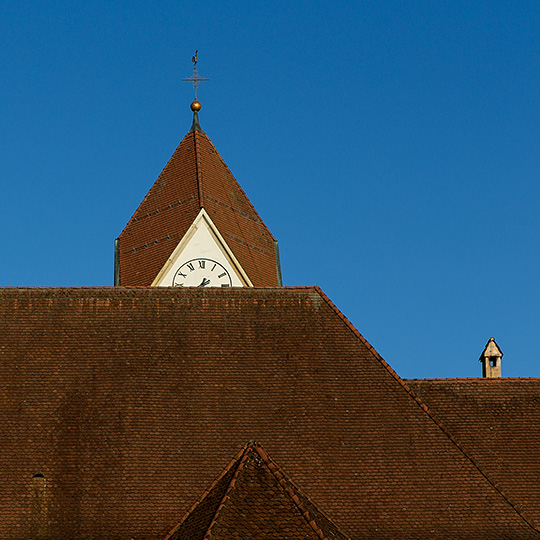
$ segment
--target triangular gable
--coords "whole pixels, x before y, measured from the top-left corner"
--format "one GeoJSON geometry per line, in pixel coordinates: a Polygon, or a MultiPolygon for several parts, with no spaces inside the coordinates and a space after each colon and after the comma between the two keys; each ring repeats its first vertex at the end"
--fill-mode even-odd
{"type": "Polygon", "coordinates": [[[485,357],[502,357],[503,353],[493,337],[488,340],[488,341],[480,357],[481,359],[485,357]]]}
{"type": "Polygon", "coordinates": [[[188,538],[194,540],[225,540],[229,538],[296,538],[304,540],[346,540],[347,538],[321,511],[314,506],[282,472],[257,443],[250,442],[230,463],[211,487],[164,539],[167,540],[182,540],[188,538]]]}
{"type": "Polygon", "coordinates": [[[194,222],[173,252],[151,286],[175,286],[174,278],[178,270],[186,261],[199,260],[215,261],[227,270],[231,277],[231,286],[252,286],[252,283],[206,211],[202,208],[194,222]]]}

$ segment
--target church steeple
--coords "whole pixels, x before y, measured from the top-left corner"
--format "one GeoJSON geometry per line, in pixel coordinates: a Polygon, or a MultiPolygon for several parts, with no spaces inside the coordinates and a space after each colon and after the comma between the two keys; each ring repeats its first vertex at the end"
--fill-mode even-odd
{"type": "Polygon", "coordinates": [[[116,241],[115,250],[115,284],[126,286],[189,286],[246,286],[275,287],[281,285],[281,281],[277,243],[263,222],[215,148],[200,126],[198,116],[201,106],[196,99],[191,105],[193,113],[193,124],[156,181],[116,241]],[[212,274],[207,273],[213,267],[212,274]]]}

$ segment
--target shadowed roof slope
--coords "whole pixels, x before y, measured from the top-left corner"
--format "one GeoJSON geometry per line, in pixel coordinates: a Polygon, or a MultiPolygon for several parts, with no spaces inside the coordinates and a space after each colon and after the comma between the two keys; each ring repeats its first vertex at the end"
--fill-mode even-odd
{"type": "Polygon", "coordinates": [[[119,270],[119,286],[150,286],[202,208],[206,210],[254,285],[268,287],[281,285],[278,276],[277,243],[259,216],[206,134],[198,129],[192,129],[184,138],[158,178],[118,238],[117,263],[119,270]]]}
{"type": "Polygon", "coordinates": [[[164,540],[229,540],[233,538],[267,539],[314,540],[346,540],[346,536],[339,532],[336,526],[305,497],[268,457],[262,448],[255,443],[250,443],[225,469],[211,487],[164,540]]]}
{"type": "Polygon", "coordinates": [[[422,399],[495,484],[499,486],[522,513],[538,528],[540,523],[540,378],[475,378],[471,379],[440,379],[406,380],[406,384],[422,399]]]}
{"type": "Polygon", "coordinates": [[[475,466],[367,342],[318,288],[114,288],[0,289],[0,406],[2,413],[0,443],[0,539],[32,538],[32,476],[40,472],[46,485],[50,539],[162,538],[220,472],[223,465],[250,440],[258,440],[306,494],[350,537],[377,539],[524,539],[539,537],[496,486],[475,466]]]}

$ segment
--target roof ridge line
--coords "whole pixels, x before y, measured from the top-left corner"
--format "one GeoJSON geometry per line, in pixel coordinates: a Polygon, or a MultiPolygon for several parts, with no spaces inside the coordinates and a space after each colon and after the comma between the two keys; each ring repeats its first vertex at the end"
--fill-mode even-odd
{"type": "MultiPolygon", "coordinates": [[[[150,293],[154,296],[161,297],[160,295],[168,296],[170,293],[170,289],[175,289],[178,294],[182,294],[185,291],[189,291],[190,288],[156,287],[145,285],[121,285],[117,286],[113,285],[64,286],[0,286],[0,296],[19,297],[24,293],[27,295],[34,294],[38,294],[42,295],[47,292],[79,292],[82,294],[89,294],[96,291],[106,293],[112,293],[112,296],[122,298],[142,298],[133,295],[134,292],[145,291],[150,293]]],[[[246,288],[234,287],[227,291],[223,290],[222,293],[230,292],[231,290],[235,290],[239,292],[246,292],[255,290],[268,291],[274,290],[280,292],[293,291],[314,290],[314,286],[284,286],[280,287],[276,286],[270,287],[259,286],[246,288]]],[[[71,298],[80,298],[80,296],[71,296],[71,298]]],[[[83,298],[92,298],[85,295],[83,298]]]]}
{"type": "Polygon", "coordinates": [[[236,178],[227,165],[207,134],[203,132],[203,134],[211,145],[219,159],[222,164],[233,178],[237,184],[241,192],[247,200],[247,202],[255,214],[259,219],[261,223],[267,230],[272,240],[277,241],[273,235],[266,225],[266,224],[257,211],[249,198],[236,178]]]}
{"type": "MultiPolygon", "coordinates": [[[[289,484],[292,484],[296,490],[302,494],[308,501],[312,502],[310,498],[304,494],[300,488],[289,478],[266,452],[259,443],[253,442],[253,448],[265,463],[270,471],[300,511],[301,515],[321,540],[329,540],[322,530],[311,516],[309,512],[304,506],[289,484]]],[[[339,527],[321,510],[317,507],[318,511],[339,531],[339,527]]]]}
{"type": "Polygon", "coordinates": [[[195,158],[195,162],[197,181],[197,186],[199,201],[199,209],[203,208],[203,193],[202,176],[200,156],[199,147],[197,137],[197,130],[193,131],[194,144],[195,158]]]}
{"type": "Polygon", "coordinates": [[[536,380],[540,380],[540,377],[515,377],[511,376],[507,377],[483,377],[459,377],[451,378],[453,377],[441,378],[404,378],[403,381],[418,382],[450,382],[454,381],[459,382],[475,382],[486,381],[487,384],[494,382],[515,381],[519,380],[522,381],[536,380]]]}
{"type": "MultiPolygon", "coordinates": [[[[272,240],[276,241],[272,234],[255,209],[250,200],[236,179],[207,135],[204,134],[219,160],[233,180],[237,187],[243,195],[254,213],[258,218],[260,223],[268,232],[272,240]]],[[[196,160],[196,167],[199,201],[199,208],[204,208],[204,197],[203,186],[202,169],[199,150],[198,139],[194,130],[194,136],[196,160]]],[[[234,207],[230,204],[224,204],[231,208],[233,218],[243,238],[248,238],[238,216],[239,212],[234,211],[234,207]]],[[[259,280],[263,281],[261,271],[254,258],[253,250],[249,249],[248,254],[254,268],[257,272],[259,280]]],[[[227,203],[234,202],[228,198],[227,203]]],[[[256,220],[250,220],[256,223],[256,220]]]]}
{"type": "Polygon", "coordinates": [[[203,537],[203,540],[209,540],[211,536],[212,530],[217,523],[221,514],[221,510],[225,507],[226,502],[230,499],[230,494],[236,485],[236,481],[240,473],[242,472],[249,453],[249,449],[251,444],[251,440],[243,447],[242,451],[238,457],[242,456],[242,457],[224,495],[220,502],[208,527],[203,537]]]}
{"type": "Polygon", "coordinates": [[[249,445],[249,443],[242,447],[242,448],[234,457],[210,485],[189,509],[185,512],[183,516],[163,540],[168,540],[179,528],[195,509],[210,493],[224,476],[230,471],[234,464],[238,461],[249,445]]]}
{"type": "Polygon", "coordinates": [[[313,287],[331,308],[346,324],[356,337],[358,337],[373,355],[389,372],[402,386],[406,386],[401,378],[393,369],[379,354],[367,340],[356,328],[350,321],[329,298],[317,284],[313,287]]]}
{"type": "MultiPolygon", "coordinates": [[[[242,193],[255,214],[259,219],[261,224],[270,232],[258,214],[253,205],[228,167],[213,144],[208,137],[206,137],[216,153],[221,163],[226,169],[242,193]]],[[[204,203],[202,185],[202,176],[199,158],[197,139],[195,139],[196,162],[197,170],[197,177],[200,201],[199,202],[199,207],[204,209],[204,203]]],[[[239,231],[241,232],[243,238],[248,238],[238,216],[239,212],[233,211],[232,214],[239,231]]],[[[262,281],[260,269],[255,260],[252,249],[248,249],[248,254],[254,268],[257,272],[258,278],[262,281]]],[[[230,206],[231,210],[235,207],[227,203],[226,206],[230,206]]],[[[275,241],[275,237],[270,233],[271,238],[275,241]]],[[[228,203],[232,202],[229,198],[228,203]]]]}
{"type": "Polygon", "coordinates": [[[409,395],[450,441],[473,466],[487,482],[503,499],[527,525],[537,532],[540,532],[540,530],[530,523],[526,517],[519,511],[514,503],[509,498],[487,475],[471,456],[465,450],[458,441],[455,440],[450,433],[438,419],[434,415],[418,396],[409,388],[399,376],[368,342],[347,318],[322,290],[319,286],[315,285],[315,289],[328,304],[333,309],[349,328],[368,348],[370,352],[389,372],[401,385],[409,395]]]}

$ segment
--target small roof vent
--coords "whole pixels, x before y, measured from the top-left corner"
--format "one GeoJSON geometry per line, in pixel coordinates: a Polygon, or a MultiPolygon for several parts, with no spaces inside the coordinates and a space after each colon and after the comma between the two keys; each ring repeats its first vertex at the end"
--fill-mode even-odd
{"type": "Polygon", "coordinates": [[[483,378],[501,378],[501,361],[503,353],[492,336],[488,341],[479,359],[482,364],[483,378]]]}

